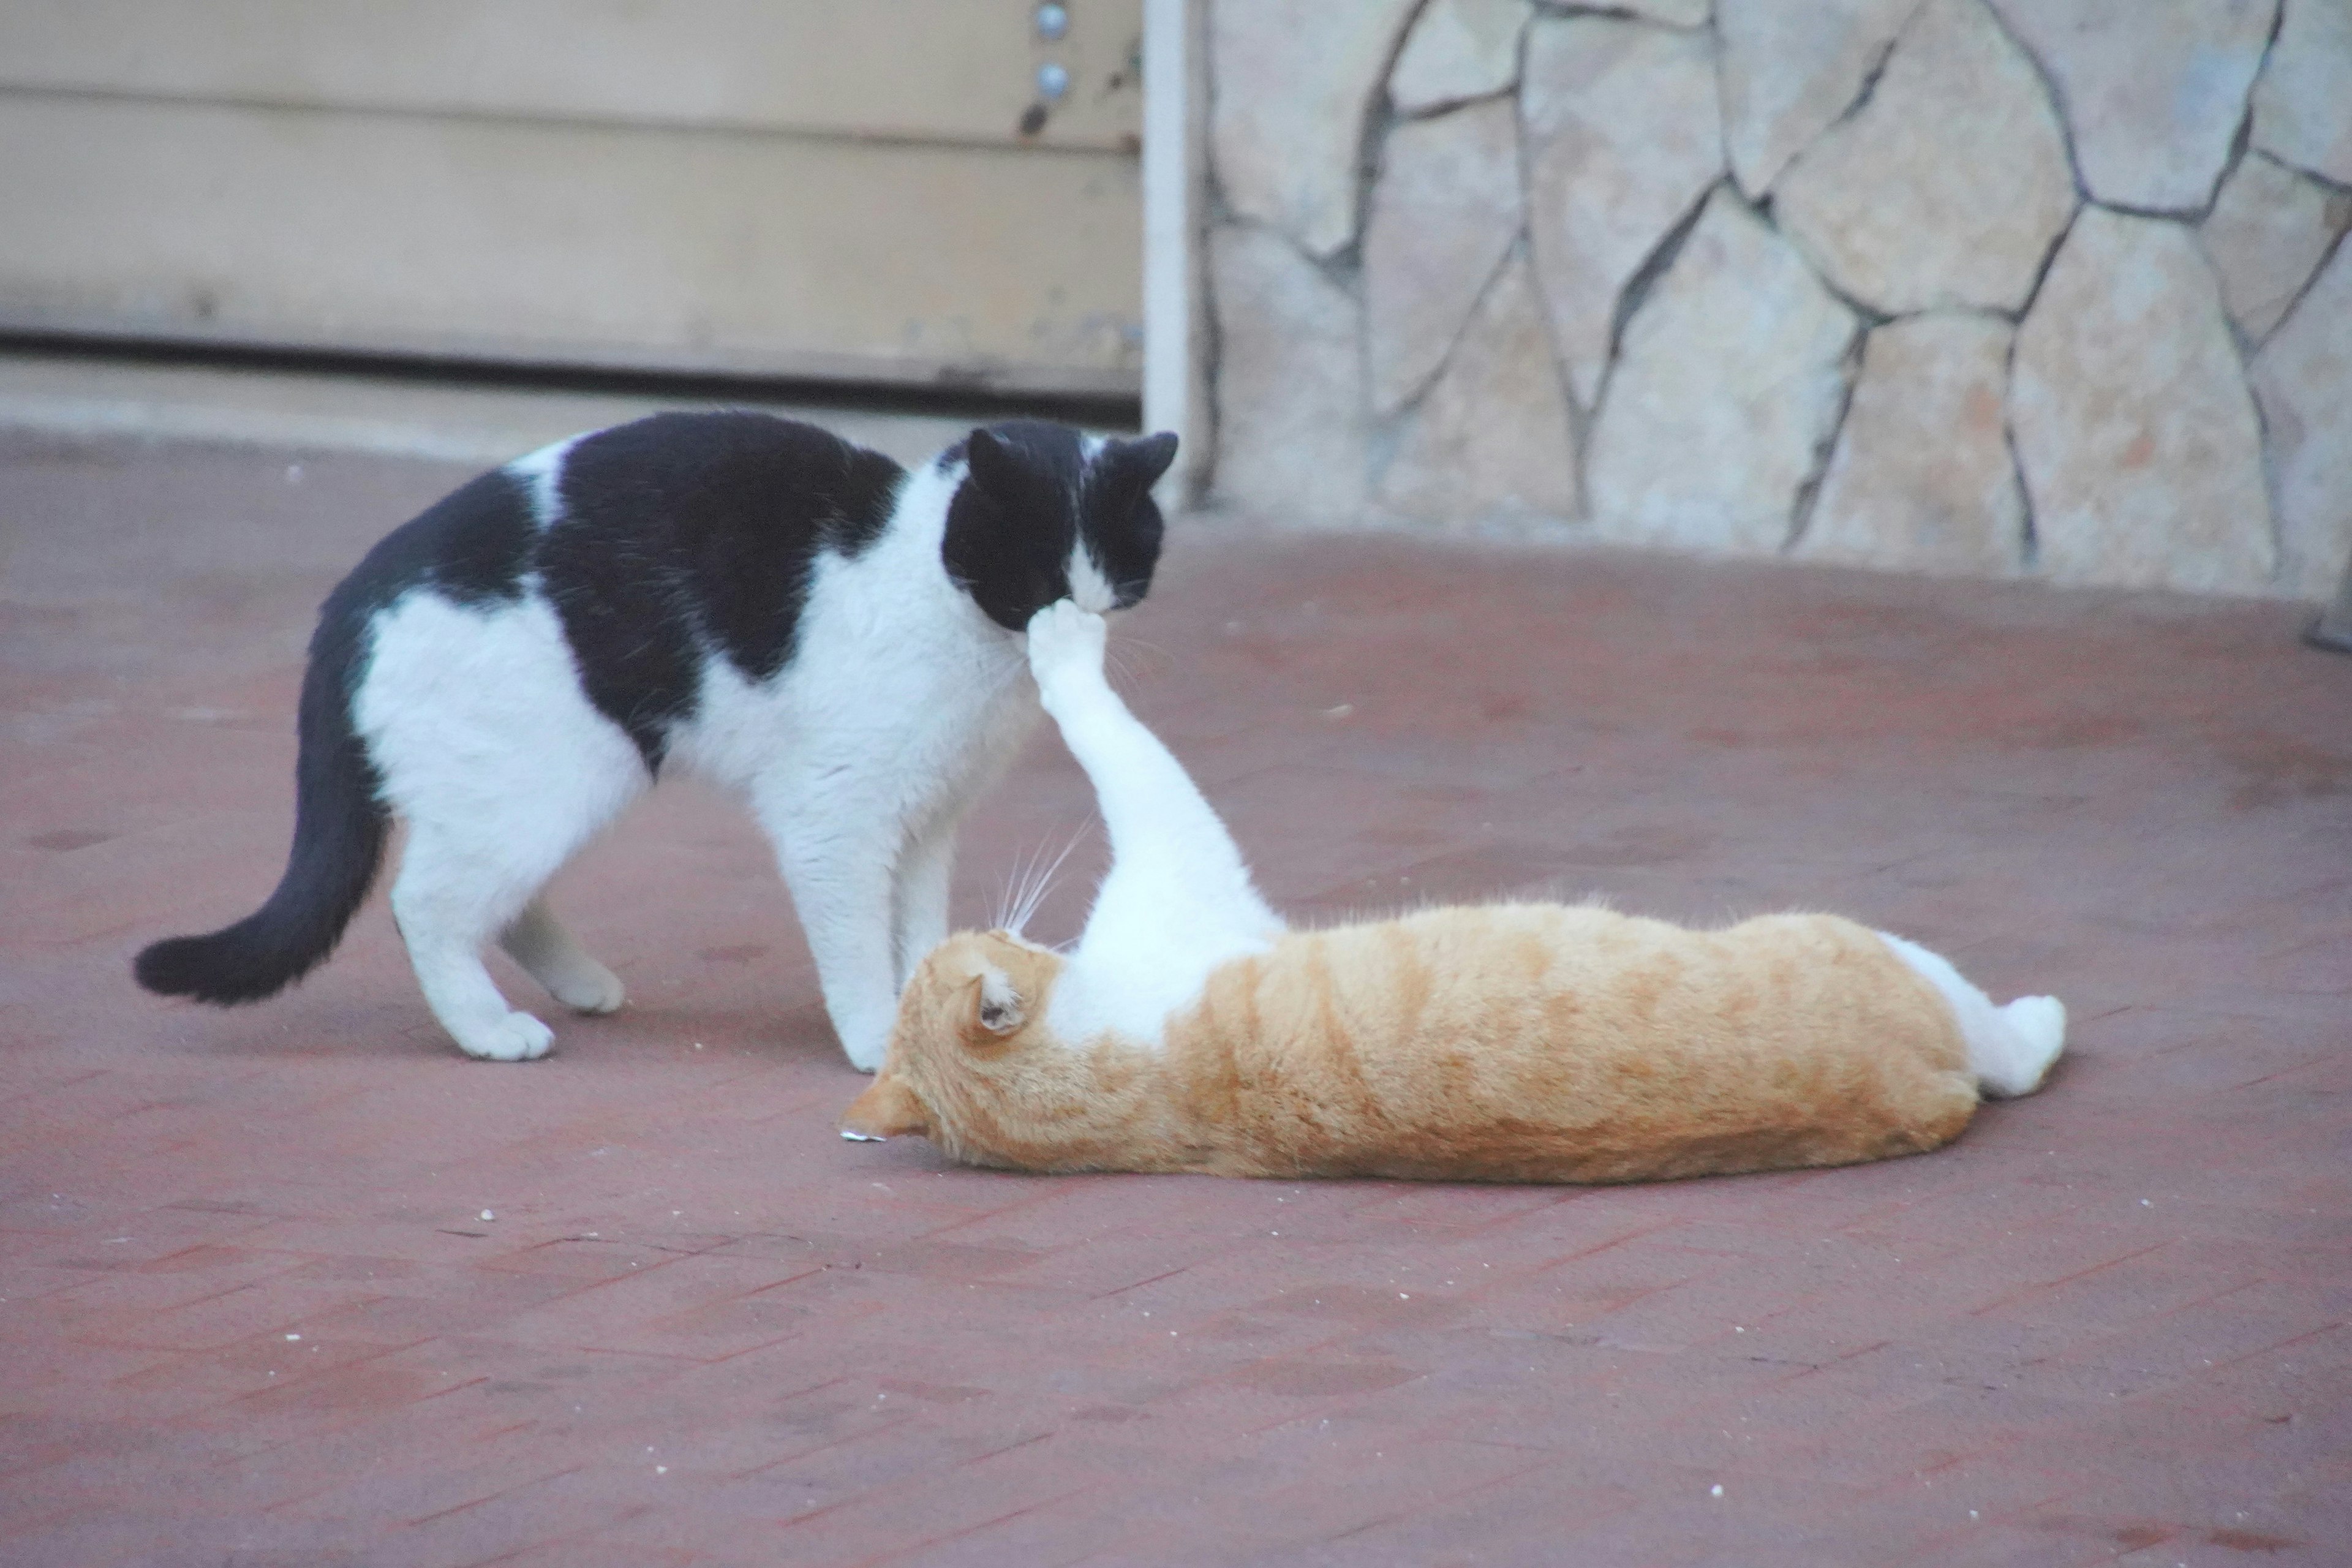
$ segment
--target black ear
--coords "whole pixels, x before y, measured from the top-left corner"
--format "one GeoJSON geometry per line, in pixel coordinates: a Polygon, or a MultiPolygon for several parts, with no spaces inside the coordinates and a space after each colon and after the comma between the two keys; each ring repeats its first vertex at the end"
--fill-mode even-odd
{"type": "Polygon", "coordinates": [[[1013,493],[1016,487],[1012,459],[1001,437],[988,428],[979,427],[971,432],[966,442],[966,453],[970,476],[984,492],[1001,500],[1013,493]]]}
{"type": "Polygon", "coordinates": [[[1115,459],[1125,478],[1135,485],[1139,493],[1148,491],[1168,470],[1178,451],[1179,438],[1173,432],[1161,432],[1150,436],[1118,443],[1115,448],[1115,459]]]}

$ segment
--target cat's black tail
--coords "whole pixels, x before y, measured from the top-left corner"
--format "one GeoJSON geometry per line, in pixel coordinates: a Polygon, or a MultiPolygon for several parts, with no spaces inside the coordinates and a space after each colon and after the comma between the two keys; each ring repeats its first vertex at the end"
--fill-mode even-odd
{"type": "Polygon", "coordinates": [[[330,598],[312,644],[299,704],[296,825],[289,862],[276,890],[257,911],[222,931],[158,942],[139,952],[133,968],[138,983],[152,992],[224,1005],[254,1002],[277,994],[327,958],[371,888],[383,856],[391,815],[379,797],[380,778],[353,727],[351,711],[352,679],[367,616],[347,585],[330,598]]]}

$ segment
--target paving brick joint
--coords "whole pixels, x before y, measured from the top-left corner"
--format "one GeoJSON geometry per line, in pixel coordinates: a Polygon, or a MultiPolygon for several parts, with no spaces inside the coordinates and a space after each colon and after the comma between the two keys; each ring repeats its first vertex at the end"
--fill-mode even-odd
{"type": "MultiPolygon", "coordinates": [[[[1611,1189],[1020,1177],[949,1168],[924,1144],[847,1145],[831,1121],[859,1084],[831,1041],[789,903],[749,822],[715,794],[667,785],[559,880],[556,902],[633,993],[614,1017],[560,1020],[556,1057],[520,1068],[461,1060],[424,1010],[378,895],[332,963],[280,1000],[232,1012],[160,1003],[130,985],[138,944],[245,913],[275,880],[290,821],[291,708],[314,605],[366,544],[461,476],[422,461],[0,437],[0,1560],[13,1568],[769,1564],[2279,1564],[2352,1563],[2352,660],[2303,647],[2300,607],[1359,536],[1276,540],[1234,524],[1180,523],[1152,602],[1119,624],[1113,659],[1137,709],[1194,768],[1281,905],[1307,918],[1499,893],[1595,894],[1626,909],[1702,921],[1789,905],[1836,909],[1934,944],[1999,994],[2051,990],[2074,1010],[2071,1053],[2041,1097],[1990,1108],[1950,1151],[1862,1168],[1611,1189]]],[[[982,920],[1021,863],[1087,825],[1084,778],[1044,735],[967,831],[957,908],[982,920]]],[[[1036,921],[1047,936],[1074,930],[1100,850],[1085,847],[1036,921]]]]}

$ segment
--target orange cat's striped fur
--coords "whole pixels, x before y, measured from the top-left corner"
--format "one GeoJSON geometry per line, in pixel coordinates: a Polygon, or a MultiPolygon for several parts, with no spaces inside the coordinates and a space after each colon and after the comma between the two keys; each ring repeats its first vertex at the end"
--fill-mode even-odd
{"type": "Polygon", "coordinates": [[[843,1120],[850,1136],[929,1135],[958,1160],[1025,1169],[1601,1182],[1852,1163],[1938,1148],[1967,1126],[1982,1089],[2012,1095],[2034,1089],[2062,1045],[2063,1008],[2038,996],[1997,1008],[1937,955],[1832,915],[1778,915],[1706,933],[1586,907],[1523,903],[1447,909],[1321,931],[1286,932],[1251,890],[1238,854],[1188,777],[1102,681],[1100,619],[1057,605],[1032,623],[1029,650],[1045,703],[1097,787],[1115,860],[1076,951],[1066,957],[1003,931],[957,935],[929,955],[907,987],[882,1071],[843,1120]]]}

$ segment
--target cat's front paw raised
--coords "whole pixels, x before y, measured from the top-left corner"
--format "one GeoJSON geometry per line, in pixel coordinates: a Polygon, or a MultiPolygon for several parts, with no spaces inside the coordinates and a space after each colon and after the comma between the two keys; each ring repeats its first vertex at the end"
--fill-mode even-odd
{"type": "Polygon", "coordinates": [[[1073,601],[1065,598],[1045,607],[1033,616],[1026,631],[1029,663],[1040,691],[1050,704],[1057,694],[1086,685],[1100,685],[1108,626],[1103,616],[1084,610],[1073,601]]]}

